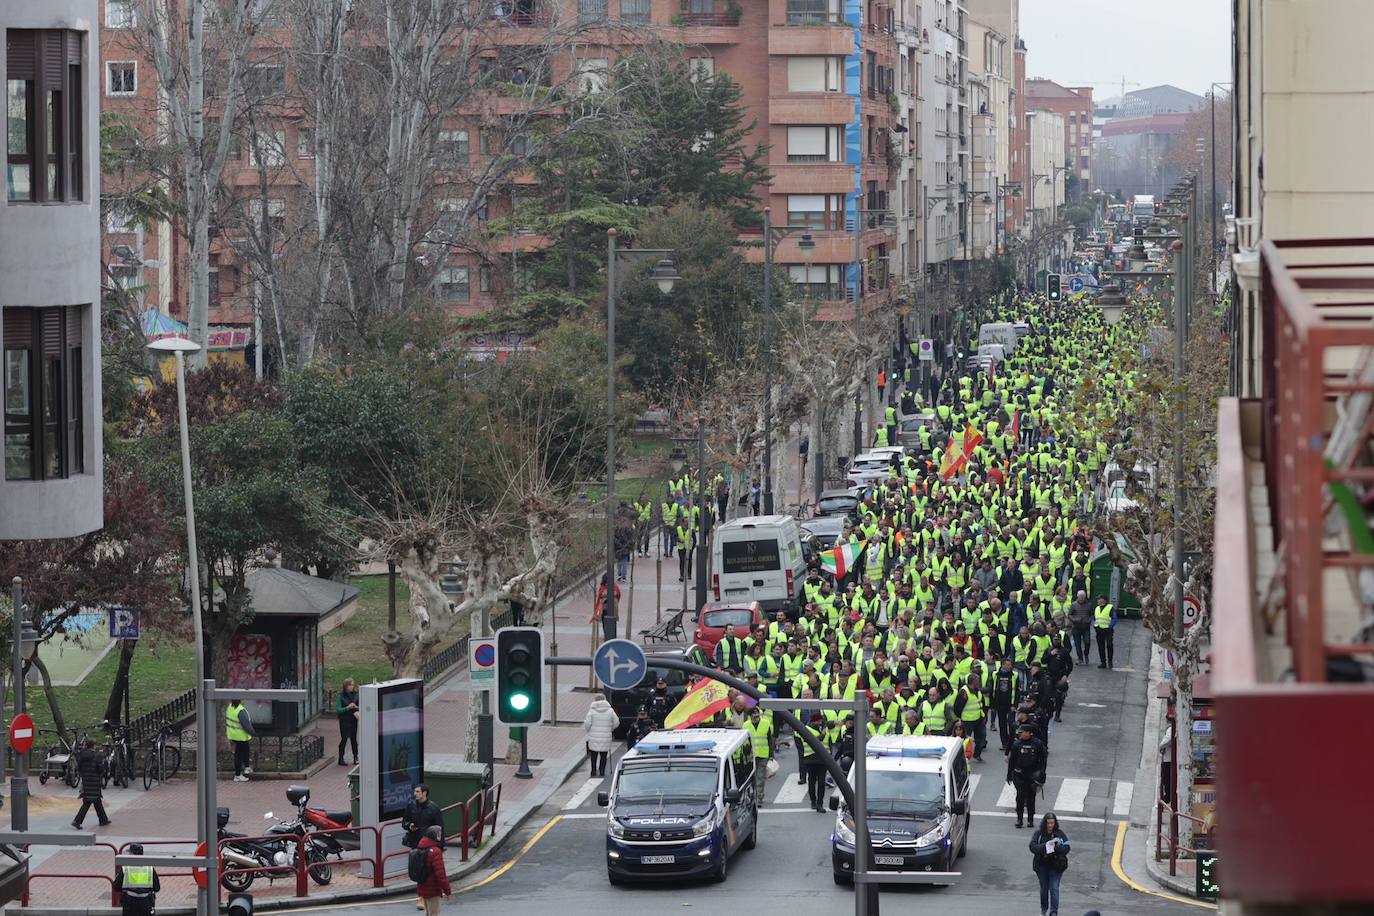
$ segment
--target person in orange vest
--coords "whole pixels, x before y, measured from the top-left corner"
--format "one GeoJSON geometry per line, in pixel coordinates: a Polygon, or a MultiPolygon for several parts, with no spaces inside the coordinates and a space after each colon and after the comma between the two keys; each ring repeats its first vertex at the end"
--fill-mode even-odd
{"type": "Polygon", "coordinates": [[[880,369],[877,376],[877,386],[880,399],[882,398],[886,386],[887,376],[885,369],[880,369]]]}

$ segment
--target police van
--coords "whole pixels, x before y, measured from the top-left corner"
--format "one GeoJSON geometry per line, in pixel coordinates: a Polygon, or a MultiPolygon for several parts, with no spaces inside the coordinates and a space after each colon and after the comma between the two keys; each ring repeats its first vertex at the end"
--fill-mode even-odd
{"type": "MultiPolygon", "coordinates": [[[[955,861],[966,853],[970,818],[970,780],[962,741],[952,737],[903,735],[873,736],[866,744],[867,827],[872,841],[868,866],[871,871],[931,872],[931,883],[947,883],[953,875],[955,861]]],[[[835,798],[831,801],[838,814],[832,835],[832,867],[835,884],[849,884],[853,881],[855,833],[852,812],[835,798]]]]}
{"type": "Polygon", "coordinates": [[[740,849],[753,849],[757,840],[758,799],[755,794],[754,760],[749,732],[737,729],[695,729],[651,732],[624,755],[616,766],[610,791],[598,793],[598,804],[608,808],[606,850],[609,883],[615,885],[632,880],[685,878],[707,876],[720,883],[726,879],[729,858],[740,849]]]}

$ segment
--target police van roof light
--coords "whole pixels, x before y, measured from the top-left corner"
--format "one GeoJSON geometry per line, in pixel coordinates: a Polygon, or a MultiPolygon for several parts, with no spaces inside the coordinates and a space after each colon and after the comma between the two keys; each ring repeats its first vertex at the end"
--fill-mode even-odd
{"type": "Polygon", "coordinates": [[[642,742],[636,746],[646,750],[659,753],[690,753],[713,750],[717,744],[713,741],[692,741],[690,742],[670,742],[646,743],[642,742]]]}
{"type": "Polygon", "coordinates": [[[869,747],[867,751],[867,756],[874,757],[892,757],[926,759],[939,759],[943,757],[945,749],[937,747],[917,747],[887,748],[881,747],[875,748],[869,747]]]}

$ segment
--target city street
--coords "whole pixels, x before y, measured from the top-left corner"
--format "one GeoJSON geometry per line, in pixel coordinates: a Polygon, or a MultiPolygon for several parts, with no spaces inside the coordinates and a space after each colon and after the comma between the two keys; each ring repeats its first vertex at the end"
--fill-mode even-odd
{"type": "MultiPolygon", "coordinates": [[[[796,782],[796,754],[790,747],[778,753],[784,769],[768,782],[758,848],[736,855],[725,885],[702,882],[610,887],[605,876],[605,817],[594,797],[609,781],[587,780],[585,766],[511,838],[489,867],[456,886],[452,906],[470,914],[557,913],[561,916],[605,916],[608,906],[631,906],[648,914],[686,907],[753,914],[838,913],[852,907],[852,891],[832,883],[829,840],[834,814],[817,814],[804,804],[805,788],[796,782]]],[[[1059,813],[1073,849],[1063,883],[1061,912],[1067,916],[1095,908],[1111,914],[1182,914],[1197,908],[1133,891],[1113,873],[1111,858],[1118,830],[1131,806],[1142,731],[1149,639],[1136,623],[1121,624],[1116,670],[1105,671],[1089,665],[1076,670],[1064,721],[1053,726],[1048,782],[1036,813],[1059,813]]],[[[973,819],[962,881],[950,888],[888,888],[881,898],[888,912],[933,905],[949,916],[1035,911],[1036,886],[1027,845],[1031,831],[1016,829],[1002,758],[990,746],[984,764],[973,765],[973,819]]],[[[366,912],[387,916],[414,912],[413,900],[366,905],[366,912]]]]}

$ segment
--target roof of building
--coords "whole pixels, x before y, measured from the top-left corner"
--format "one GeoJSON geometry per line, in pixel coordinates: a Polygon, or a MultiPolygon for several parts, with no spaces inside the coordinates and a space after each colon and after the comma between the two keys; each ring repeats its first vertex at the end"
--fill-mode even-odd
{"type": "Polygon", "coordinates": [[[1184,112],[1171,112],[1135,117],[1120,117],[1111,119],[1102,124],[1101,131],[1103,137],[1135,135],[1157,133],[1181,133],[1184,129],[1188,115],[1184,112]]]}
{"type": "Polygon", "coordinates": [[[1049,79],[1037,78],[1027,78],[1025,82],[1026,96],[1033,98],[1068,98],[1081,99],[1085,97],[1072,89],[1061,85],[1049,79]]]}
{"type": "Polygon", "coordinates": [[[323,619],[345,608],[356,599],[360,589],[347,584],[276,567],[260,567],[248,572],[247,582],[252,598],[254,616],[268,615],[312,617],[323,619]]]}
{"type": "Polygon", "coordinates": [[[1138,117],[1146,115],[1174,112],[1188,112],[1198,110],[1205,106],[1206,101],[1203,97],[1175,86],[1166,84],[1132,91],[1127,93],[1119,110],[1120,117],[1138,117]]]}

